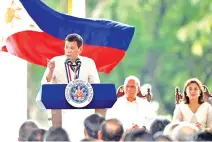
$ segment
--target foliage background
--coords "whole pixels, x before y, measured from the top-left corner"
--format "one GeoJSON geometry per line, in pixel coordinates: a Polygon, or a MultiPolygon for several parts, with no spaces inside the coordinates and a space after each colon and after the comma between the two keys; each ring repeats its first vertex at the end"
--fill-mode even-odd
{"type": "MultiPolygon", "coordinates": [[[[86,0],[86,17],[92,18],[90,17],[109,19],[135,26],[136,30],[132,41],[128,51],[121,63],[108,75],[100,73],[100,78],[102,83],[114,83],[118,87],[123,84],[125,78],[130,75],[134,75],[138,77],[142,84],[148,83],[152,85],[153,100],[159,102],[160,106],[158,114],[163,115],[172,115],[174,107],[175,97],[174,95],[176,86],[179,86],[182,92],[184,83],[188,79],[194,77],[198,78],[211,89],[212,83],[211,77],[212,73],[212,39],[212,0],[86,0]]],[[[46,125],[47,123],[47,112],[39,109],[35,102],[35,98],[40,87],[40,82],[45,68],[30,64],[28,64],[28,118],[38,120],[41,124],[46,125]]],[[[67,13],[67,0],[43,0],[47,5],[59,12],[67,13]]]]}

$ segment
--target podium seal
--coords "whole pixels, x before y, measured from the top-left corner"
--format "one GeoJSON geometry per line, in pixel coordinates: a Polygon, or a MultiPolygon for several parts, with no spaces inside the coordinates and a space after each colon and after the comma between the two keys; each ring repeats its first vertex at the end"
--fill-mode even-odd
{"type": "Polygon", "coordinates": [[[85,107],[86,106],[92,101],[93,97],[93,89],[91,85],[86,81],[80,80],[78,79],[70,82],[69,83],[66,87],[65,92],[65,97],[68,103],[73,106],[79,108],[85,107]]]}

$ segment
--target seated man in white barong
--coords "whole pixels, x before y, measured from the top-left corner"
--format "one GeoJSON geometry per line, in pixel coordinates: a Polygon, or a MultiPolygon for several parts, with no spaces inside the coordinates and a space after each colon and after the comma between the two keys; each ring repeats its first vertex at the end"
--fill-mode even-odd
{"type": "MultiPolygon", "coordinates": [[[[48,61],[48,64],[42,80],[42,84],[67,84],[71,81],[72,81],[76,79],[80,79],[86,81],[93,84],[96,83],[100,83],[100,81],[96,66],[93,60],[87,57],[80,56],[81,51],[82,53],[83,44],[83,40],[81,36],[77,34],[71,34],[66,37],[65,42],[65,48],[64,46],[65,55],[55,57],[48,61]],[[79,69],[75,68],[76,64],[80,61],[81,65],[80,65],[79,69]],[[65,64],[67,61],[71,61],[71,65],[70,66],[65,64]]],[[[70,138],[77,137],[78,139],[79,140],[83,138],[83,129],[84,131],[83,123],[84,119],[88,116],[94,113],[95,113],[94,109],[82,109],[78,110],[74,109],[76,110],[61,110],[52,110],[52,121],[53,127],[58,127],[62,126],[69,134],[70,138]]],[[[96,109],[97,112],[102,114],[104,110],[100,109],[96,109]]],[[[74,140],[78,140],[76,139],[71,139],[74,140]]]]}
{"type": "Polygon", "coordinates": [[[148,101],[140,98],[138,97],[137,96],[138,91],[140,91],[140,82],[138,78],[134,76],[130,76],[126,78],[124,84],[124,89],[125,95],[119,98],[118,99],[111,109],[108,109],[106,114],[106,118],[108,119],[113,118],[120,120],[124,127],[124,128],[126,131],[138,128],[148,128],[148,113],[152,113],[150,112],[149,111],[149,107],[150,105],[148,101]]]}

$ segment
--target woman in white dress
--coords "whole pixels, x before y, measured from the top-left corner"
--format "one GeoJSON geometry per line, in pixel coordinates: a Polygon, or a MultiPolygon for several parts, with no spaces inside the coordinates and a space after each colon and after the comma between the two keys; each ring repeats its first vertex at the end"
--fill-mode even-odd
{"type": "Polygon", "coordinates": [[[183,100],[181,103],[176,105],[173,118],[174,121],[186,121],[195,124],[199,129],[200,130],[204,130],[212,132],[212,106],[208,103],[203,101],[203,86],[201,82],[196,78],[192,78],[192,79],[187,80],[184,86],[183,99],[183,100]]]}

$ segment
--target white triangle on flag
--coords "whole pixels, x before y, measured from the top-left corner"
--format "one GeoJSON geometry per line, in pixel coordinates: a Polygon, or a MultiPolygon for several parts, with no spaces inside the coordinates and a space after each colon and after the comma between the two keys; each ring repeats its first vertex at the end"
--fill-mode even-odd
{"type": "Polygon", "coordinates": [[[0,51],[2,47],[5,46],[5,42],[8,37],[16,33],[24,31],[33,31],[42,32],[42,31],[35,22],[30,16],[25,9],[19,0],[5,0],[3,4],[0,4],[1,5],[0,8],[0,51]]]}

